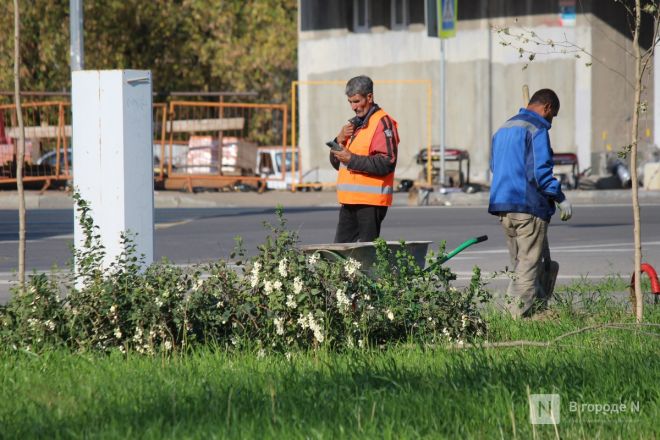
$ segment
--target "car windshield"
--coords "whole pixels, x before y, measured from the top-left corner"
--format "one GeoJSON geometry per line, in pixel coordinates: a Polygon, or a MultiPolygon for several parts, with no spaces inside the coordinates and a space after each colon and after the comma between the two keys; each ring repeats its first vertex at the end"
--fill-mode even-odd
{"type": "MultiPolygon", "coordinates": [[[[40,163],[43,165],[48,165],[52,167],[56,166],[57,157],[56,152],[52,151],[41,157],[40,163]]],[[[60,163],[60,168],[65,168],[65,158],[64,154],[60,153],[59,161],[60,163]]],[[[69,166],[72,166],[72,156],[70,150],[67,154],[68,158],[67,156],[69,166]]]]}
{"type": "MultiPolygon", "coordinates": [[[[285,172],[287,172],[291,171],[292,167],[291,168],[292,160],[292,152],[287,152],[286,154],[285,167],[285,172]]],[[[276,156],[276,161],[277,169],[280,170],[282,169],[282,153],[277,153],[276,156]]],[[[297,159],[295,165],[297,170],[299,167],[298,161],[297,159]]]]}

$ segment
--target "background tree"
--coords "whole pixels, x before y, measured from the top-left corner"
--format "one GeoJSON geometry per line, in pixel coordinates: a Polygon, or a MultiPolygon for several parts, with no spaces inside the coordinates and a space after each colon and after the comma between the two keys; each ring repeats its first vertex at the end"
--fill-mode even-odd
{"type": "MultiPolygon", "coordinates": [[[[85,63],[87,69],[152,69],[155,91],[197,90],[232,91],[256,91],[260,101],[284,102],[288,99],[290,83],[296,77],[297,21],[297,0],[195,0],[165,1],[116,0],[94,1],[84,1],[85,63]]],[[[22,23],[25,37],[21,42],[24,63],[22,75],[25,91],[53,91],[70,90],[68,3],[55,0],[18,0],[23,12],[22,23]]],[[[0,89],[9,89],[12,83],[10,63],[13,46],[6,40],[0,42],[0,89]]],[[[10,18],[0,5],[0,27],[10,28],[10,18]]]]}
{"type": "Polygon", "coordinates": [[[14,84],[14,94],[19,132],[16,160],[15,158],[18,196],[19,200],[19,236],[18,259],[18,273],[19,289],[23,292],[25,285],[25,218],[26,214],[24,189],[23,180],[23,171],[25,151],[25,133],[22,113],[20,91],[20,67],[21,63],[20,48],[20,12],[18,0],[13,0],[14,9],[13,13],[14,21],[14,54],[13,58],[14,62],[13,76],[14,84]]]}

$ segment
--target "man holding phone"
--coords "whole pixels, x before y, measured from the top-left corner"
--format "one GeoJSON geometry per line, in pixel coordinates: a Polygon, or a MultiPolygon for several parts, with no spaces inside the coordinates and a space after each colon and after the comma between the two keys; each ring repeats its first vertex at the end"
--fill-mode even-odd
{"type": "Polygon", "coordinates": [[[331,146],[330,161],[334,168],[338,170],[337,187],[338,200],[341,205],[335,239],[337,243],[358,241],[363,242],[372,241],[379,237],[381,224],[392,201],[393,188],[399,138],[396,121],[392,118],[373,101],[373,81],[368,76],[357,76],[348,81],[345,90],[350,105],[356,116],[343,126],[335,139],[327,144],[331,146]]]}

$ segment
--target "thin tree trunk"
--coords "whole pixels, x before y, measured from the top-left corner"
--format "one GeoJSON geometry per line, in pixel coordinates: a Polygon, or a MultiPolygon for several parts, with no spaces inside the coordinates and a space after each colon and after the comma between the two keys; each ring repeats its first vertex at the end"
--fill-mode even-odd
{"type": "Polygon", "coordinates": [[[16,171],[17,187],[19,202],[19,238],[18,261],[18,279],[20,291],[23,291],[25,287],[25,199],[23,181],[23,170],[25,154],[25,135],[20,93],[20,66],[21,62],[20,55],[20,18],[18,0],[14,0],[14,79],[15,105],[17,116],[19,131],[16,162],[16,171]]]}
{"type": "Polygon", "coordinates": [[[633,48],[635,67],[635,78],[634,109],[632,117],[631,150],[632,201],[633,205],[634,237],[634,286],[636,307],[635,308],[636,321],[641,322],[643,317],[643,300],[641,288],[641,233],[640,210],[638,194],[639,187],[638,183],[637,162],[639,118],[642,83],[642,74],[641,70],[642,64],[641,53],[639,45],[639,38],[641,23],[641,0],[635,0],[635,20],[634,25],[633,48]]]}

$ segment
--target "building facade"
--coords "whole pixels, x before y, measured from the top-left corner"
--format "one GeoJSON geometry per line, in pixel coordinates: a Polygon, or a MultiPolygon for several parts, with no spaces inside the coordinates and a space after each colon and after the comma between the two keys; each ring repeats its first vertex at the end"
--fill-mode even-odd
{"type": "MultiPolygon", "coordinates": [[[[576,153],[582,170],[591,167],[595,174],[605,173],[607,157],[629,144],[634,75],[631,40],[624,7],[612,0],[458,0],[456,37],[445,40],[446,128],[446,147],[468,150],[471,158],[470,178],[487,183],[490,140],[493,132],[523,105],[522,86],[527,83],[531,92],[541,88],[553,88],[561,98],[561,110],[550,133],[554,151],[576,153]]],[[[419,178],[422,167],[415,162],[415,155],[429,144],[438,145],[441,139],[440,84],[441,41],[427,35],[427,0],[300,0],[298,57],[299,69],[298,101],[299,137],[303,170],[315,169],[322,180],[331,181],[335,175],[328,162],[325,141],[334,137],[351,114],[342,89],[346,79],[365,73],[375,80],[375,101],[399,121],[401,140],[397,178],[419,178]]],[[[647,103],[641,118],[641,149],[654,149],[654,120],[653,69],[649,68],[642,99],[647,103]]],[[[652,23],[644,21],[643,48],[650,47],[652,23]]]]}

